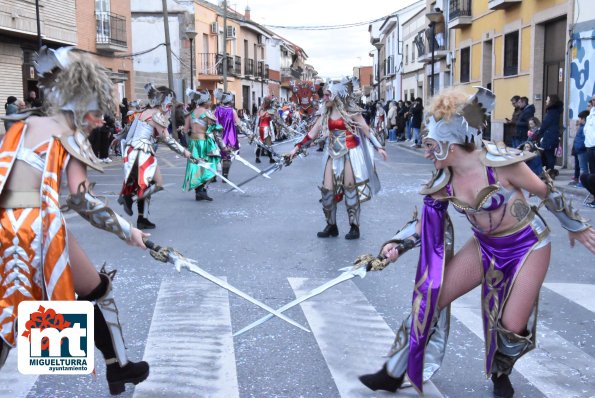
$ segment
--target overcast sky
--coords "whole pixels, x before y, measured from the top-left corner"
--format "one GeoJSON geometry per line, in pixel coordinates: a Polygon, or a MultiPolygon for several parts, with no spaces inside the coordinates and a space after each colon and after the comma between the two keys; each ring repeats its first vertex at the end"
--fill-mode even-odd
{"type": "MultiPolygon", "coordinates": [[[[251,19],[265,25],[302,26],[347,24],[367,21],[385,16],[416,1],[414,0],[228,0],[228,5],[242,14],[248,4],[251,9],[251,19]]],[[[270,28],[272,30],[303,48],[309,56],[307,63],[312,64],[322,77],[338,77],[352,74],[352,67],[358,66],[372,65],[372,59],[368,55],[372,48],[367,25],[347,29],[308,31],[290,29],[270,28]]]]}

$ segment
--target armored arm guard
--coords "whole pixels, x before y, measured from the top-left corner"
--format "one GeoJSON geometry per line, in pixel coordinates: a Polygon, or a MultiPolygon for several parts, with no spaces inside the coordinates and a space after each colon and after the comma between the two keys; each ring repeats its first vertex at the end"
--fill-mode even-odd
{"type": "Polygon", "coordinates": [[[577,210],[573,208],[572,203],[565,198],[564,194],[557,190],[548,174],[544,173],[548,190],[547,195],[542,203],[560,222],[563,228],[571,232],[581,232],[591,227],[587,220],[580,215],[577,210]]]}
{"type": "Polygon", "coordinates": [[[88,221],[95,227],[116,234],[120,239],[128,241],[132,235],[132,227],[129,222],[117,214],[100,199],[94,195],[91,191],[94,185],[86,186],[86,182],[83,182],[79,185],[77,194],[70,194],[66,201],[65,209],[72,209],[88,221]]]}
{"type": "Polygon", "coordinates": [[[184,147],[171,136],[168,136],[164,141],[169,148],[180,155],[186,157],[185,153],[186,151],[184,147]]]}
{"type": "Polygon", "coordinates": [[[299,142],[294,145],[297,147],[301,150],[302,146],[305,145],[312,140],[309,135],[310,134],[306,134],[303,139],[299,142]]]}
{"type": "Polygon", "coordinates": [[[371,130],[369,134],[369,139],[376,150],[383,148],[383,147],[378,140],[375,135],[371,130]]]}
{"type": "Polygon", "coordinates": [[[421,241],[420,236],[416,231],[416,227],[419,221],[416,208],[412,216],[412,219],[405,224],[393,237],[382,245],[382,247],[389,243],[397,243],[396,249],[398,250],[400,256],[406,252],[416,247],[420,246],[421,241]]]}

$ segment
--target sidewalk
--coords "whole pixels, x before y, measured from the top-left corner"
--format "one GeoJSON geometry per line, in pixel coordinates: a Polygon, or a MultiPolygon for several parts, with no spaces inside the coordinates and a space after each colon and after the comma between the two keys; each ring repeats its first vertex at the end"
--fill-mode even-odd
{"type": "MultiPolygon", "coordinates": [[[[562,192],[574,195],[582,200],[588,193],[587,189],[582,188],[578,188],[573,185],[569,185],[572,179],[574,173],[574,169],[562,168],[556,168],[560,171],[558,177],[554,181],[554,185],[562,192]]],[[[402,141],[394,143],[387,141],[387,145],[395,145],[402,149],[418,154],[419,156],[423,156],[423,151],[421,148],[411,147],[411,142],[402,141]]]]}

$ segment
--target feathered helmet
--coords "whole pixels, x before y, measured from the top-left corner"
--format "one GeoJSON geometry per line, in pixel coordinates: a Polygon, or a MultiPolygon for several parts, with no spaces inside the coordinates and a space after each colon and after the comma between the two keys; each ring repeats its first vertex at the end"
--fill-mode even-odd
{"type": "Polygon", "coordinates": [[[166,113],[170,110],[172,104],[176,97],[174,91],[167,87],[163,86],[156,87],[153,83],[147,83],[144,87],[147,94],[148,95],[149,107],[152,108],[160,107],[163,112],[166,113]]]}
{"type": "Polygon", "coordinates": [[[431,139],[438,144],[434,151],[434,156],[439,160],[446,159],[451,145],[458,144],[462,145],[470,143],[480,146],[482,133],[486,125],[487,116],[491,114],[495,104],[495,96],[491,91],[481,87],[477,87],[477,93],[470,97],[459,91],[453,90],[446,90],[433,98],[430,113],[425,121],[428,133],[424,140],[431,139]]]}
{"type": "Polygon", "coordinates": [[[337,97],[345,101],[351,99],[356,100],[361,94],[359,79],[354,76],[342,78],[340,82],[328,82],[326,86],[326,90],[330,91],[331,95],[331,100],[333,100],[337,97]]]}
{"type": "Polygon", "coordinates": [[[92,112],[110,113],[115,107],[112,91],[112,82],[105,68],[98,63],[88,54],[74,52],[72,47],[63,47],[56,50],[50,49],[44,46],[40,50],[34,62],[35,68],[39,76],[39,85],[44,94],[45,104],[50,114],[60,111],[72,112],[74,119],[74,123],[77,128],[82,130],[86,125],[84,118],[87,113],[92,112]]]}
{"type": "Polygon", "coordinates": [[[223,90],[219,89],[215,92],[215,97],[217,101],[225,105],[228,104],[232,103],[234,99],[234,95],[230,92],[224,92],[223,90]]]}
{"type": "Polygon", "coordinates": [[[209,102],[211,99],[211,95],[208,90],[197,90],[187,89],[186,92],[187,97],[196,102],[196,103],[200,105],[209,102]]]}

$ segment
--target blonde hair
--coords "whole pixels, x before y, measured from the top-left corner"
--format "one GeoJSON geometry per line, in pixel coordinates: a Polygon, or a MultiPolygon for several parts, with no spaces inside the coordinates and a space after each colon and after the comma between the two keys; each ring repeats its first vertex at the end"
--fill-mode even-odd
{"type": "Polygon", "coordinates": [[[448,120],[457,114],[461,114],[464,107],[469,99],[469,95],[462,89],[457,87],[452,87],[443,90],[438,94],[430,99],[429,112],[437,121],[443,119],[448,120]]]}
{"type": "Polygon", "coordinates": [[[45,88],[46,103],[49,114],[55,114],[65,110],[73,113],[75,126],[79,128],[84,127],[83,117],[90,111],[96,110],[106,114],[112,112],[115,107],[112,91],[112,82],[105,68],[98,63],[91,55],[83,53],[75,53],[71,51],[68,56],[69,60],[68,65],[58,73],[54,80],[45,88]],[[89,105],[95,101],[97,102],[97,109],[89,109],[89,105]]]}

